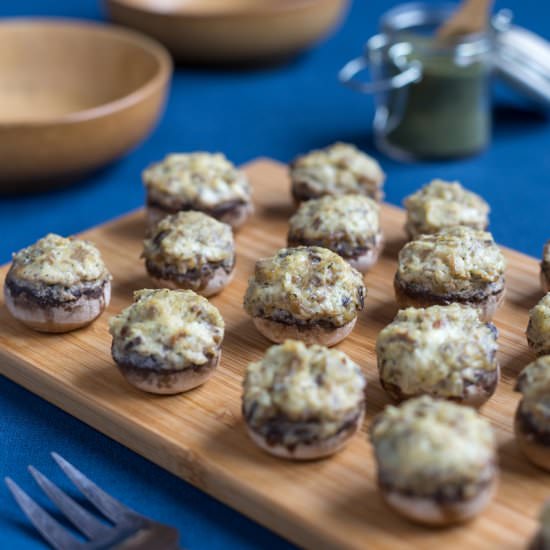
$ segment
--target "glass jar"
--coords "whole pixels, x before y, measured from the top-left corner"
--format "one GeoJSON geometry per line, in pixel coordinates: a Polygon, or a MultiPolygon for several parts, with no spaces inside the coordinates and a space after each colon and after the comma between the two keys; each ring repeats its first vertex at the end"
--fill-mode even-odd
{"type": "Polygon", "coordinates": [[[377,147],[391,156],[403,160],[450,158],[475,154],[487,147],[490,141],[491,121],[489,90],[489,79],[492,67],[493,36],[491,32],[467,35],[451,43],[436,39],[436,29],[457,10],[454,4],[435,5],[420,3],[402,4],[383,15],[381,22],[381,33],[368,40],[364,54],[346,64],[339,73],[340,80],[348,86],[363,93],[375,94],[374,136],[377,147]],[[371,73],[371,82],[358,81],[355,76],[369,66],[371,73]]]}

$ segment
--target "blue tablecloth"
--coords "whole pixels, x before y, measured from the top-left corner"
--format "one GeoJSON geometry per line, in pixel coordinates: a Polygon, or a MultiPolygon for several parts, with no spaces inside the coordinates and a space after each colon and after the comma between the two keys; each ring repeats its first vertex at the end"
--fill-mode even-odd
{"type": "MultiPolygon", "coordinates": [[[[370,129],[373,108],[371,100],[342,88],[334,78],[339,67],[349,58],[359,53],[366,38],[375,32],[378,16],[395,2],[356,0],[344,26],[327,42],[285,65],[246,71],[178,69],[174,76],[171,94],[163,120],[149,140],[119,162],[66,189],[30,196],[0,197],[0,261],[8,261],[10,253],[36,240],[48,231],[71,234],[135,208],[144,202],[139,175],[144,166],[171,151],[221,150],[238,164],[261,155],[287,161],[298,153],[339,140],[350,141],[371,152],[370,129]]],[[[290,547],[283,540],[11,382],[0,377],[0,474],[13,476],[35,496],[40,496],[24,469],[30,462],[58,481],[63,481],[47,453],[55,449],[124,501],[137,507],[144,513],[181,528],[182,543],[189,548],[215,548],[290,547]]],[[[394,203],[433,177],[457,179],[483,195],[492,204],[491,228],[498,242],[539,257],[544,240],[550,237],[550,126],[545,116],[536,113],[502,86],[495,91],[495,122],[493,147],[478,157],[450,163],[399,164],[384,157],[380,159],[387,174],[387,199],[394,203]]],[[[92,0],[7,0],[1,3],[0,16],[43,15],[103,19],[99,2],[92,0]]],[[[42,547],[42,542],[16,509],[5,488],[0,488],[0,548],[42,547]]],[[[516,21],[550,38],[550,5],[536,0],[507,3],[516,10],[516,21]]],[[[506,7],[503,0],[497,6],[506,7]]]]}

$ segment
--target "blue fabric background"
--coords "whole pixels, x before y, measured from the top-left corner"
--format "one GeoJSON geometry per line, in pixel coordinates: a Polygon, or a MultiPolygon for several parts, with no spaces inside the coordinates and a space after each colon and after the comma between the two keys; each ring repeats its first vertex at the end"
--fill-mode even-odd
{"type": "MultiPolygon", "coordinates": [[[[144,199],[139,175],[144,166],[171,151],[222,150],[238,164],[261,155],[287,161],[298,153],[339,139],[353,142],[370,152],[372,148],[369,128],[373,109],[371,100],[342,88],[334,76],[344,61],[359,53],[366,38],[375,32],[379,15],[395,3],[381,0],[356,0],[343,27],[332,38],[286,65],[246,71],[177,69],[165,116],[153,135],[141,146],[119,162],[65,189],[30,196],[0,197],[0,262],[8,261],[10,253],[35,240],[50,230],[69,235],[141,205],[144,199]]],[[[63,483],[47,452],[55,449],[123,500],[145,513],[181,528],[182,543],[189,548],[217,548],[290,547],[283,540],[7,380],[0,377],[0,474],[13,476],[43,502],[24,469],[30,462],[63,483]]],[[[495,124],[493,146],[481,156],[450,163],[398,164],[384,157],[380,159],[387,174],[387,199],[394,203],[433,177],[458,179],[484,196],[492,206],[491,228],[500,243],[539,257],[544,240],[550,237],[550,127],[546,117],[531,110],[521,99],[501,85],[495,89],[495,124]]],[[[0,16],[43,15],[104,19],[99,2],[92,0],[22,0],[1,3],[0,16]]],[[[42,543],[16,508],[3,485],[0,489],[0,548],[42,547],[42,543]]],[[[496,6],[514,8],[517,22],[550,39],[550,5],[536,0],[500,1],[496,6]]]]}

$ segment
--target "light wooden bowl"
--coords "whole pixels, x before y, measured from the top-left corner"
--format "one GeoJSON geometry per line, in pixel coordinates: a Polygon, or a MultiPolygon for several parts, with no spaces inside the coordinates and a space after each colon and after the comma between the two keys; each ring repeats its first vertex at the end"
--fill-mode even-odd
{"type": "Polygon", "coordinates": [[[281,58],[299,52],[322,38],[333,29],[345,13],[349,0],[105,0],[108,13],[114,21],[142,31],[156,38],[167,47],[178,61],[201,63],[242,63],[281,58]]]}
{"type": "Polygon", "coordinates": [[[170,56],[160,44],[138,33],[113,26],[70,20],[44,19],[13,19],[0,22],[0,191],[9,192],[42,188],[70,179],[99,167],[117,158],[141,141],[153,128],[163,108],[172,68],[170,56]]]}

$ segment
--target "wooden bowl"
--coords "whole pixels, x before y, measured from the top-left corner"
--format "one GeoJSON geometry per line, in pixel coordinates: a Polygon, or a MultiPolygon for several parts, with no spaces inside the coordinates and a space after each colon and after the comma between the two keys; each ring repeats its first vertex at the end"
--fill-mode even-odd
{"type": "Polygon", "coordinates": [[[105,0],[108,13],[114,21],[142,31],[154,37],[165,45],[178,61],[201,63],[243,63],[282,58],[296,53],[308,47],[329,33],[342,18],[348,5],[349,0],[105,0]]]}
{"type": "Polygon", "coordinates": [[[89,22],[49,19],[13,19],[0,21],[0,191],[8,192],[34,189],[65,181],[101,166],[117,158],[141,141],[153,128],[163,108],[172,68],[170,56],[162,46],[151,39],[133,31],[89,22]]]}

